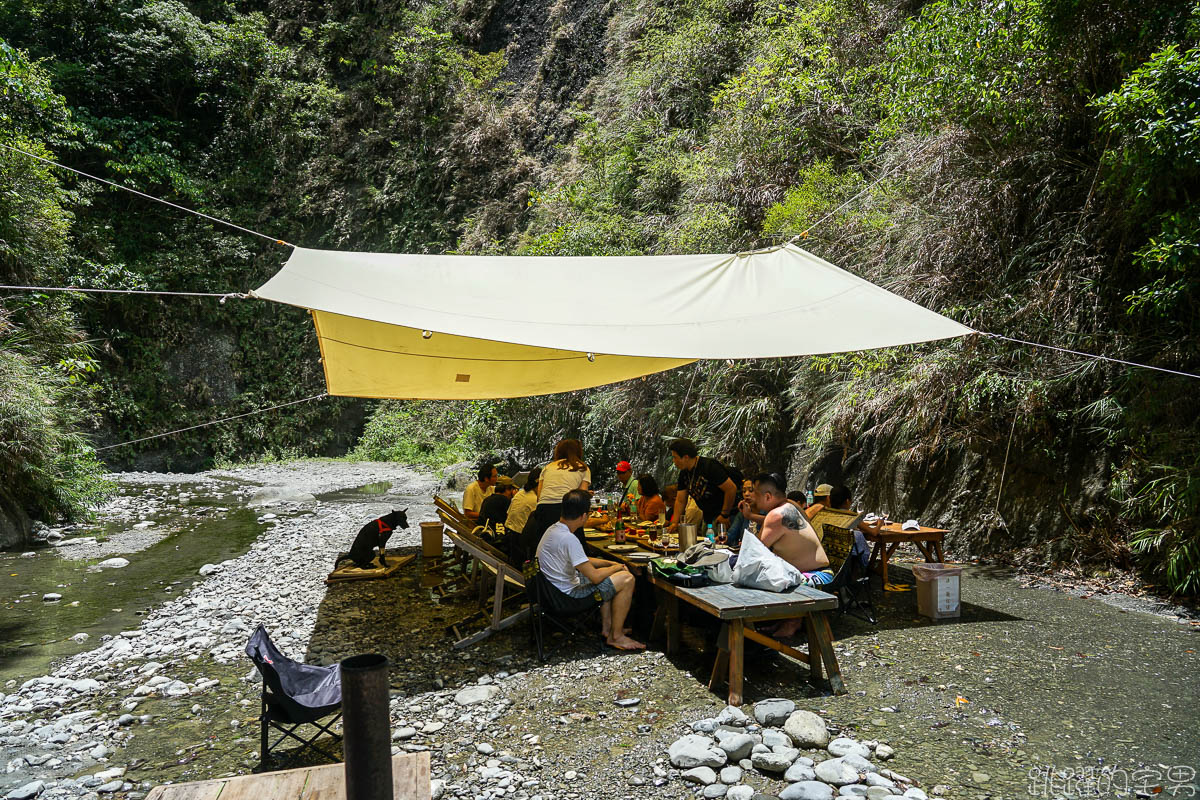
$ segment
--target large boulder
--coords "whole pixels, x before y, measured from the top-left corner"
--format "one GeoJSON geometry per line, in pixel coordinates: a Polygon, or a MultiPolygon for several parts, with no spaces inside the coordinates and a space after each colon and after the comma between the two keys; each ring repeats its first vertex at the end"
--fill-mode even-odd
{"type": "Polygon", "coordinates": [[[818,779],[827,783],[837,786],[858,783],[860,772],[841,758],[835,758],[820,763],[815,766],[814,771],[818,779]]]}
{"type": "Polygon", "coordinates": [[[781,773],[788,769],[793,762],[794,756],[789,758],[787,754],[769,752],[767,753],[754,753],[751,758],[752,763],[755,768],[763,772],[774,773],[781,773]]]}
{"type": "Polygon", "coordinates": [[[17,505],[9,503],[0,495],[0,549],[5,549],[22,545],[29,541],[32,533],[32,522],[26,513],[17,505]]]}
{"type": "Polygon", "coordinates": [[[694,734],[688,734],[672,743],[668,752],[671,764],[679,769],[689,769],[701,766],[705,766],[715,769],[725,765],[728,759],[724,751],[713,747],[711,740],[706,737],[694,734]]]}
{"type": "Polygon", "coordinates": [[[831,800],[834,796],[834,789],[827,784],[817,781],[801,781],[787,786],[779,795],[780,800],[831,800]]]}
{"type": "Polygon", "coordinates": [[[756,702],[753,709],[754,718],[763,726],[776,726],[782,724],[795,709],[795,703],[789,699],[773,698],[756,702]]]}
{"type": "Polygon", "coordinates": [[[796,746],[804,748],[825,748],[831,739],[825,722],[820,716],[805,710],[797,710],[789,715],[783,726],[785,732],[789,735],[796,746]]]}
{"type": "Polygon", "coordinates": [[[268,486],[254,492],[247,503],[251,507],[264,507],[287,503],[308,503],[316,501],[314,495],[294,487],[284,486],[268,486]]]}
{"type": "Polygon", "coordinates": [[[454,699],[457,704],[464,706],[473,705],[489,701],[500,692],[500,688],[493,684],[487,684],[485,685],[479,685],[469,686],[461,690],[456,694],[454,699]]]}
{"type": "Polygon", "coordinates": [[[726,754],[730,761],[736,762],[749,756],[756,742],[754,738],[748,734],[719,729],[716,733],[718,745],[726,754]]]}
{"type": "Polygon", "coordinates": [[[829,742],[827,749],[830,754],[835,757],[840,757],[852,754],[856,755],[862,758],[869,758],[871,754],[870,749],[865,745],[851,738],[845,737],[839,737],[829,742]]]}
{"type": "Polygon", "coordinates": [[[717,778],[716,774],[712,768],[705,766],[701,766],[683,771],[680,776],[682,780],[707,786],[716,782],[717,778]]]}

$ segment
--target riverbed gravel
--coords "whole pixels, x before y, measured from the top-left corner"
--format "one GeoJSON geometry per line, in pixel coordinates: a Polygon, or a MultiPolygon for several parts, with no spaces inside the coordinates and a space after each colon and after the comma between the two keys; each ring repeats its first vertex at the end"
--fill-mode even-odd
{"type": "Polygon", "coordinates": [[[156,783],[244,774],[257,764],[257,713],[261,683],[241,650],[254,626],[264,623],[283,652],[311,663],[331,663],[358,652],[383,652],[391,661],[393,751],[429,751],[435,797],[564,800],[709,797],[752,798],[912,797],[1008,798],[1024,792],[1030,768],[1104,761],[1131,770],[1154,762],[1196,767],[1182,724],[1198,699],[1193,639],[1181,624],[1141,619],[1088,601],[1017,588],[1004,576],[966,580],[964,618],[940,626],[917,620],[907,606],[913,594],[882,597],[888,621],[874,628],[840,618],[835,623],[836,649],[851,692],[838,698],[806,682],[795,664],[763,650],[748,651],[747,706],[730,708],[706,687],[714,632],[688,629],[683,656],[669,659],[659,651],[619,655],[587,635],[559,642],[547,664],[536,663],[523,625],[462,651],[451,648],[453,640],[479,628],[474,590],[443,594],[435,584],[455,573],[416,559],[391,580],[325,585],[323,579],[362,523],[394,507],[409,507],[410,529],[396,534],[388,545],[402,554],[419,551],[418,521],[434,518],[430,498],[439,480],[395,465],[311,462],[227,470],[182,478],[148,472],[119,477],[134,498],[112,517],[126,525],[153,519],[155,504],[175,505],[191,483],[213,481],[204,491],[228,491],[231,506],[254,503],[263,531],[243,555],[210,565],[128,630],[96,639],[96,648],[68,658],[44,676],[0,686],[0,794],[9,800],[140,797],[156,783]],[[1155,642],[1154,653],[1109,652],[1097,632],[1122,626],[1124,633],[1155,642]],[[1089,686],[1120,687],[1121,720],[1108,716],[1111,704],[1089,686]],[[1151,696],[1162,700],[1151,715],[1137,712],[1151,696]],[[387,485],[372,495],[349,491],[365,484],[387,485]],[[1060,622],[1070,608],[1082,616],[1078,625],[1060,622]]]}

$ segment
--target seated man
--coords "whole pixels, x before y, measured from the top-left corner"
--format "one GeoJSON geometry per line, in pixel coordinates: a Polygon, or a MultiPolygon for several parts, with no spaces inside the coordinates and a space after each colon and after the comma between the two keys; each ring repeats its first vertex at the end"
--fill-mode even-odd
{"type": "Polygon", "coordinates": [[[591,499],[590,492],[580,489],[568,491],[563,498],[560,520],[549,527],[542,536],[537,548],[537,556],[542,573],[551,585],[560,592],[583,603],[600,604],[602,619],[602,634],[608,645],[621,650],[642,650],[645,645],[629,637],[624,625],[632,600],[635,579],[624,565],[602,559],[587,557],[575,533],[587,520],[591,499]]]}
{"type": "Polygon", "coordinates": [[[494,532],[498,531],[500,526],[505,524],[516,487],[509,476],[498,476],[493,493],[484,498],[479,510],[478,524],[483,526],[494,532]]]}
{"type": "Polygon", "coordinates": [[[833,488],[829,483],[822,483],[815,488],[813,501],[805,510],[806,517],[810,520],[823,509],[829,506],[829,495],[833,488]]]}
{"type": "Polygon", "coordinates": [[[471,482],[464,491],[463,500],[463,510],[466,517],[473,521],[478,520],[479,514],[484,498],[493,493],[494,487],[498,477],[498,472],[495,466],[489,463],[485,463],[478,469],[477,480],[471,482]]]}
{"type": "MultiPolygon", "coordinates": [[[[868,564],[870,555],[870,548],[864,534],[878,534],[884,525],[884,519],[880,517],[870,522],[861,521],[854,532],[855,544],[852,554],[858,557],[864,569],[868,564]]],[[[847,511],[851,510],[851,490],[844,485],[840,485],[831,491],[829,498],[829,504],[831,508],[847,511]]]]}
{"type": "MultiPolygon", "coordinates": [[[[829,560],[815,531],[802,512],[786,500],[784,490],[774,474],[762,474],[755,481],[754,499],[759,512],[766,512],[759,539],[776,554],[800,570],[804,584],[817,588],[832,582],[834,576],[829,567],[829,560]]],[[[793,636],[801,627],[804,618],[784,620],[774,633],[776,637],[793,636]]]]}
{"type": "Polygon", "coordinates": [[[791,503],[797,507],[801,511],[806,511],[808,504],[806,492],[795,490],[787,493],[786,498],[787,502],[791,503]]]}

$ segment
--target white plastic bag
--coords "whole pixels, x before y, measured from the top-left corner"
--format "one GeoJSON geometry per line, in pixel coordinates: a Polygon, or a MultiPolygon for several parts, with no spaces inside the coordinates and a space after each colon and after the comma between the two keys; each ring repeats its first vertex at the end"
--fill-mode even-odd
{"type": "Polygon", "coordinates": [[[736,566],[732,572],[733,583],[740,586],[778,592],[787,591],[802,583],[802,576],[799,570],[773,553],[753,534],[746,532],[743,536],[736,566]]]}

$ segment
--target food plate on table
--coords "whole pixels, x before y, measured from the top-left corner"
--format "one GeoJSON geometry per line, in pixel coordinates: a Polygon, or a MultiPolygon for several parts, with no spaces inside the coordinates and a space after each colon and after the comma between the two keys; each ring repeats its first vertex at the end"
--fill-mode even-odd
{"type": "Polygon", "coordinates": [[[600,539],[607,538],[608,534],[593,528],[584,528],[584,535],[586,539],[600,539]]]}
{"type": "Polygon", "coordinates": [[[630,552],[626,554],[626,557],[635,561],[649,561],[659,557],[658,554],[641,550],[634,552],[630,552]]]}
{"type": "Polygon", "coordinates": [[[630,552],[638,550],[640,546],[636,544],[614,544],[607,547],[607,549],[613,552],[630,552]]]}

